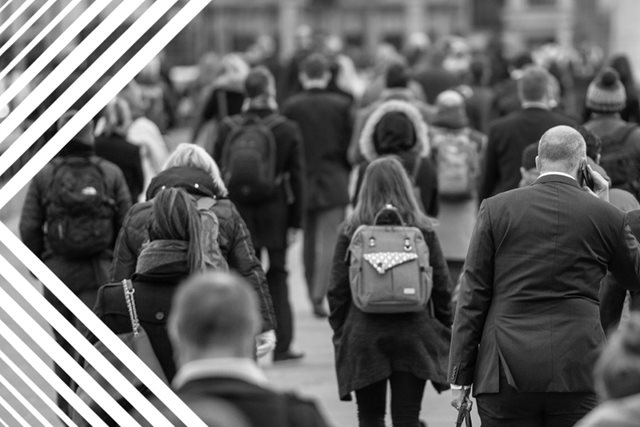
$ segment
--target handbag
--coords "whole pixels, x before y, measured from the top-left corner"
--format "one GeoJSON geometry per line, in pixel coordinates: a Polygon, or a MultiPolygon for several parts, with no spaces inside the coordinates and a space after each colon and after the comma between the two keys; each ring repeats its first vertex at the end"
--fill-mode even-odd
{"type": "MultiPolygon", "coordinates": [[[[130,279],[121,281],[131,324],[132,331],[117,335],[163,382],[168,383],[165,375],[147,334],[140,324],[137,313],[134,296],[135,290],[130,279]]],[[[149,390],[135,374],[131,372],[127,364],[113,354],[103,342],[98,341],[94,346],[130,383],[144,395],[149,394],[149,390]]],[[[82,368],[117,402],[126,410],[131,411],[132,406],[111,383],[106,380],[94,367],[85,361],[82,368]]],[[[81,388],[77,388],[76,393],[93,411],[110,425],[116,425],[109,415],[81,388]]],[[[87,422],[74,410],[72,419],[79,427],[90,426],[87,422]]]]}

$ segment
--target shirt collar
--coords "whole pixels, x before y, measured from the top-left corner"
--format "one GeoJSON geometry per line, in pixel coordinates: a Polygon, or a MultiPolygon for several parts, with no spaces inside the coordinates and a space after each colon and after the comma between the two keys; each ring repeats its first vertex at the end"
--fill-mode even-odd
{"type": "Polygon", "coordinates": [[[577,182],[576,178],[569,174],[562,172],[558,172],[552,171],[550,172],[546,172],[539,175],[537,179],[539,179],[545,176],[552,175],[559,175],[567,177],[572,179],[577,182]]]}
{"type": "Polygon", "coordinates": [[[245,358],[208,358],[189,362],[180,367],[173,380],[172,384],[175,389],[179,389],[187,383],[194,380],[206,378],[217,377],[233,378],[238,379],[261,386],[266,386],[268,382],[264,373],[253,360],[245,358]]]}
{"type": "Polygon", "coordinates": [[[549,106],[546,102],[534,101],[523,101],[521,104],[523,109],[534,108],[546,110],[550,110],[549,106]]]}

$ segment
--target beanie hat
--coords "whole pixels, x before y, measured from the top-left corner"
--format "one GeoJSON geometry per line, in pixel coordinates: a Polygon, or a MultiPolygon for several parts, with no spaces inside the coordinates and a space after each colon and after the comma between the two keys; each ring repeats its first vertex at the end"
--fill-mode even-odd
{"type": "Polygon", "coordinates": [[[624,109],[626,102],[626,94],[625,89],[620,81],[618,73],[613,69],[608,67],[592,81],[587,90],[586,105],[591,110],[596,113],[617,113],[624,109]]]}
{"type": "Polygon", "coordinates": [[[437,110],[432,123],[436,126],[451,129],[460,129],[468,126],[468,120],[465,107],[465,102],[464,98],[459,92],[452,90],[447,90],[438,95],[436,102],[436,108],[437,110]]]}
{"type": "Polygon", "coordinates": [[[373,137],[373,141],[377,153],[381,155],[388,154],[392,154],[412,148],[416,142],[416,132],[413,124],[409,117],[402,112],[394,111],[385,114],[376,125],[373,137]]]}
{"type": "MultiPolygon", "coordinates": [[[[94,145],[94,126],[92,121],[89,121],[72,139],[76,141],[81,142],[87,145],[94,145]]],[[[69,110],[63,114],[57,122],[57,130],[59,130],[78,112],[75,110],[69,110]]]]}

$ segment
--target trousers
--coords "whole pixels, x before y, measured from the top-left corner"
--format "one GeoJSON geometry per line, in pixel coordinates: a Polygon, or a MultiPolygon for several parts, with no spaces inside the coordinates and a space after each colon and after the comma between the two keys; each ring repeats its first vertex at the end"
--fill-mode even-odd
{"type": "Polygon", "coordinates": [[[333,254],[337,240],[339,227],[345,216],[345,210],[343,206],[326,209],[307,211],[305,215],[303,254],[303,260],[309,297],[312,304],[320,304],[325,299],[328,289],[333,254]]]}

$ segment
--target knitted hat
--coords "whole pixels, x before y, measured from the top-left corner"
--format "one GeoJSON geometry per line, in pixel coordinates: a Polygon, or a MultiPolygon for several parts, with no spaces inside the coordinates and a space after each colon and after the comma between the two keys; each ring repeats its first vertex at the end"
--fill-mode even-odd
{"type": "Polygon", "coordinates": [[[624,109],[626,102],[626,96],[625,89],[620,81],[618,73],[614,69],[607,67],[590,84],[587,91],[586,102],[586,106],[594,112],[599,113],[617,113],[624,109]]]}
{"type": "Polygon", "coordinates": [[[373,138],[374,145],[377,153],[381,155],[386,154],[391,154],[409,149],[415,145],[416,141],[416,134],[414,126],[412,122],[407,115],[402,112],[392,111],[384,115],[375,127],[373,138]]]}
{"type": "Polygon", "coordinates": [[[452,90],[446,90],[438,95],[436,102],[437,111],[432,123],[436,126],[452,129],[460,129],[466,127],[468,124],[468,120],[465,107],[465,102],[464,98],[459,92],[452,90]]]}
{"type": "MultiPolygon", "coordinates": [[[[89,121],[73,138],[73,140],[83,143],[87,145],[94,145],[94,126],[92,121],[89,121]]],[[[57,130],[59,130],[78,112],[74,110],[69,110],[60,117],[57,122],[57,130]]]]}

